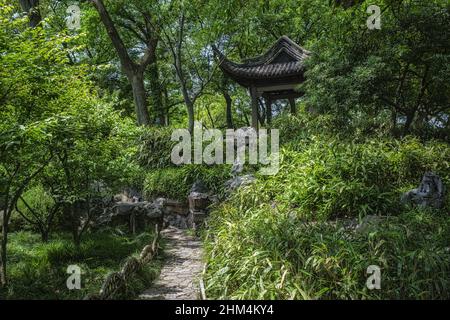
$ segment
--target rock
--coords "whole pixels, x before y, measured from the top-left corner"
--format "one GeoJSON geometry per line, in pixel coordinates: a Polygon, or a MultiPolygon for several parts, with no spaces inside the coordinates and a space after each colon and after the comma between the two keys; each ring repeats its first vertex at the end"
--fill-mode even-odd
{"type": "Polygon", "coordinates": [[[164,225],[167,226],[172,226],[181,229],[187,229],[188,227],[188,216],[183,216],[176,214],[168,214],[164,216],[164,225]]]}
{"type": "Polygon", "coordinates": [[[105,209],[104,213],[97,219],[97,224],[106,224],[114,226],[123,225],[125,224],[129,226],[130,230],[134,232],[137,229],[145,229],[149,223],[155,223],[162,224],[164,215],[163,208],[160,202],[154,202],[143,201],[134,203],[126,202],[116,202],[111,208],[105,209]]]}
{"type": "Polygon", "coordinates": [[[225,182],[225,188],[227,192],[229,192],[233,191],[242,186],[248,185],[254,182],[257,179],[251,174],[246,174],[248,175],[239,176],[233,177],[235,178],[230,179],[225,182]]]}
{"type": "Polygon", "coordinates": [[[240,127],[242,128],[238,128],[235,132],[236,146],[237,148],[242,147],[248,147],[250,143],[250,137],[254,137],[258,136],[256,130],[252,127],[240,127]],[[245,142],[241,145],[239,145],[240,142],[245,142]]]}
{"type": "Polygon", "coordinates": [[[163,213],[163,205],[155,201],[155,202],[144,204],[142,208],[143,208],[143,212],[146,216],[148,218],[152,219],[161,217],[161,216],[163,213]]]}
{"type": "Polygon", "coordinates": [[[382,217],[373,215],[366,215],[361,221],[354,229],[356,233],[365,233],[369,232],[375,228],[376,228],[378,224],[382,221],[382,217]]]}
{"type": "Polygon", "coordinates": [[[199,184],[197,181],[192,187],[189,195],[188,196],[189,209],[189,213],[186,220],[187,227],[193,228],[198,225],[204,220],[207,215],[209,205],[211,204],[210,195],[207,188],[203,184],[199,184]]]}
{"type": "Polygon", "coordinates": [[[243,163],[237,160],[233,163],[233,165],[231,169],[231,173],[232,177],[236,177],[239,174],[243,172],[244,167],[243,163]]]}
{"type": "Polygon", "coordinates": [[[164,214],[170,214],[187,215],[189,211],[189,209],[188,205],[184,202],[173,200],[167,199],[164,203],[163,208],[164,214]]]}
{"type": "Polygon", "coordinates": [[[189,206],[189,210],[199,211],[200,210],[206,210],[210,203],[209,196],[207,193],[193,192],[191,192],[188,197],[189,206]]]}
{"type": "Polygon", "coordinates": [[[160,198],[155,199],[154,202],[155,203],[163,207],[165,207],[163,206],[167,203],[167,199],[165,198],[160,197],[160,198]]]}
{"type": "Polygon", "coordinates": [[[114,195],[114,201],[117,202],[141,202],[143,199],[142,194],[134,189],[130,188],[125,188],[121,193],[114,195]]]}
{"type": "Polygon", "coordinates": [[[442,208],[444,204],[444,186],[440,177],[435,174],[431,172],[426,172],[423,177],[421,182],[418,188],[413,189],[403,194],[401,198],[401,202],[405,204],[414,205],[421,207],[442,208]]]}
{"type": "Polygon", "coordinates": [[[208,191],[208,190],[205,184],[201,180],[197,180],[192,186],[190,192],[193,193],[193,192],[200,193],[207,193],[208,191]]]}

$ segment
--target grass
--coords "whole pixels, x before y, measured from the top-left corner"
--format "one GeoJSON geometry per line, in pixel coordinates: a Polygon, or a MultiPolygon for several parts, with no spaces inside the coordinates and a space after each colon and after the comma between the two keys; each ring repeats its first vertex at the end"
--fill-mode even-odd
{"type": "Polygon", "coordinates": [[[440,210],[421,210],[400,204],[400,194],[419,185],[422,175],[428,170],[438,174],[446,186],[450,186],[449,145],[438,142],[423,143],[415,139],[388,141],[381,139],[363,139],[357,142],[317,135],[292,143],[288,141],[281,147],[281,171],[275,176],[259,176],[256,182],[250,186],[242,188],[213,210],[208,220],[209,229],[205,231],[205,248],[208,268],[205,277],[206,295],[212,299],[450,299],[450,196],[447,192],[445,207],[440,210]],[[381,267],[381,290],[370,290],[366,287],[367,269],[371,264],[381,267]],[[349,222],[358,223],[368,215],[379,216],[379,221],[365,232],[356,232],[347,226],[349,222]]]}
{"type": "MultiPolygon", "coordinates": [[[[47,243],[42,243],[38,234],[27,232],[18,232],[10,234],[10,241],[8,247],[8,264],[9,286],[0,292],[0,299],[82,299],[89,293],[98,293],[101,286],[107,274],[114,271],[118,271],[126,258],[131,255],[138,255],[143,247],[152,241],[152,234],[144,233],[134,236],[127,236],[116,234],[112,229],[85,235],[79,250],[72,244],[70,234],[57,234],[47,243]],[[66,281],[69,276],[66,272],[68,265],[78,265],[82,271],[80,290],[67,290],[66,281]]],[[[119,294],[117,298],[121,299],[132,298],[144,290],[159,273],[162,263],[160,259],[156,259],[145,267],[131,282],[126,291],[119,294]]]]}
{"type": "Polygon", "coordinates": [[[346,229],[343,221],[323,222],[307,222],[287,212],[281,212],[268,206],[253,209],[243,212],[231,207],[214,212],[209,222],[210,228],[206,242],[206,254],[208,258],[208,266],[205,279],[207,296],[211,298],[226,299],[450,299],[450,217],[444,212],[412,210],[396,216],[385,217],[376,225],[361,233],[346,229]],[[381,267],[381,290],[368,290],[366,286],[367,275],[366,270],[371,264],[381,267]]]}

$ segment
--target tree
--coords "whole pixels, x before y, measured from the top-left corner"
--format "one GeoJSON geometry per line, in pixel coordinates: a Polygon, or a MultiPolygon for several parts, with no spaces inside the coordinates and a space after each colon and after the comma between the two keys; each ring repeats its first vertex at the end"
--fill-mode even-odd
{"type": "Polygon", "coordinates": [[[33,28],[37,26],[41,21],[42,20],[39,8],[39,0],[19,0],[19,2],[23,11],[27,13],[29,17],[29,26],[33,28]]]}
{"type": "Polygon", "coordinates": [[[92,183],[106,181],[111,185],[124,180],[120,177],[130,161],[128,147],[130,136],[136,129],[128,119],[124,119],[112,107],[113,103],[107,98],[101,100],[86,75],[86,66],[69,63],[68,56],[73,38],[56,34],[48,28],[29,28],[27,18],[13,18],[14,7],[0,0],[0,49],[2,53],[0,57],[0,200],[1,233],[0,254],[0,285],[4,286],[7,282],[7,247],[10,218],[18,209],[35,217],[31,220],[43,228],[44,238],[52,219],[41,216],[26,196],[38,183],[45,184],[47,191],[60,205],[73,222],[74,242],[79,243],[81,235],[89,226],[89,217],[97,210],[94,196],[99,195],[92,183]],[[80,211],[71,211],[79,204],[80,211]]]}
{"type": "Polygon", "coordinates": [[[0,29],[0,46],[2,54],[0,58],[0,102],[2,106],[0,110],[0,191],[1,238],[0,251],[0,285],[4,287],[7,283],[7,259],[6,252],[8,240],[9,222],[18,201],[26,189],[48,164],[53,157],[52,152],[45,147],[49,137],[46,123],[38,120],[33,116],[41,113],[42,97],[35,92],[42,92],[49,82],[45,81],[41,82],[41,77],[49,70],[43,70],[47,63],[53,63],[58,60],[58,55],[44,57],[35,53],[42,49],[50,50],[58,44],[45,36],[41,28],[32,29],[27,28],[28,18],[10,19],[15,7],[2,0],[0,4],[0,17],[2,25],[0,29]]]}
{"type": "Polygon", "coordinates": [[[113,21],[102,0],[92,0],[103,24],[120,60],[121,66],[131,85],[133,93],[137,121],[139,125],[150,125],[150,120],[147,105],[147,95],[144,84],[144,73],[148,65],[154,63],[156,58],[156,49],[158,42],[158,37],[157,32],[152,24],[152,19],[150,13],[145,11],[140,12],[144,17],[143,33],[146,47],[144,54],[139,60],[139,62],[134,62],[131,58],[119,33],[113,21]]]}
{"type": "Polygon", "coordinates": [[[50,195],[44,190],[43,186],[38,184],[19,197],[19,201],[16,202],[15,209],[22,217],[26,221],[33,227],[37,229],[41,236],[42,242],[47,242],[56,216],[59,211],[61,203],[50,195]]]}
{"type": "Polygon", "coordinates": [[[212,49],[209,44],[202,41],[201,37],[196,38],[198,41],[194,41],[195,34],[198,29],[202,27],[202,23],[196,19],[195,10],[194,6],[185,6],[183,2],[179,3],[174,1],[171,5],[171,13],[175,12],[178,14],[165,18],[172,22],[161,29],[161,37],[162,41],[171,54],[172,61],[171,61],[182,96],[187,109],[189,131],[193,133],[194,123],[194,108],[195,102],[202,94],[214,76],[217,69],[213,61],[212,49]],[[196,50],[195,54],[191,51],[196,50]]]}
{"type": "Polygon", "coordinates": [[[5,286],[7,283],[7,258],[6,254],[8,239],[8,228],[10,219],[13,212],[18,201],[27,187],[46,166],[53,156],[50,152],[35,146],[45,142],[45,135],[42,134],[43,128],[38,125],[33,125],[25,126],[19,126],[15,125],[8,128],[2,127],[2,133],[0,143],[0,154],[1,158],[0,169],[1,174],[0,178],[1,230],[0,259],[0,286],[5,286]]]}
{"type": "Polygon", "coordinates": [[[335,127],[341,129],[355,129],[372,131],[390,129],[391,133],[397,136],[416,134],[423,137],[436,136],[445,137],[449,119],[450,89],[448,81],[450,56],[449,37],[448,33],[439,31],[447,28],[450,15],[446,1],[438,1],[423,3],[412,1],[385,1],[380,4],[382,12],[382,30],[368,30],[366,26],[359,22],[367,20],[366,5],[352,7],[345,10],[337,8],[333,11],[334,15],[327,18],[324,27],[328,30],[333,30],[333,34],[325,34],[311,46],[314,54],[310,60],[304,86],[306,103],[320,112],[332,115],[336,120],[335,127]]]}

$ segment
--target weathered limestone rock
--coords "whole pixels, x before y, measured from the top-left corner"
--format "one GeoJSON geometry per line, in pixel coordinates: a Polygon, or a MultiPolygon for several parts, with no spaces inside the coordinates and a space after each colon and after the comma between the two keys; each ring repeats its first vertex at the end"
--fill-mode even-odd
{"type": "Polygon", "coordinates": [[[194,227],[197,225],[201,224],[206,217],[208,212],[208,208],[211,203],[210,197],[207,189],[202,182],[198,181],[192,186],[191,191],[188,197],[189,207],[189,214],[187,222],[189,227],[194,227]]]}
{"type": "Polygon", "coordinates": [[[254,176],[252,174],[242,175],[241,175],[244,170],[243,162],[242,164],[239,160],[239,159],[234,162],[230,172],[232,177],[232,178],[226,181],[225,184],[225,189],[226,193],[230,193],[234,191],[238,188],[252,183],[256,180],[254,176]]]}
{"type": "Polygon", "coordinates": [[[188,206],[186,202],[179,201],[168,199],[164,199],[163,209],[164,213],[164,226],[172,226],[180,229],[184,229],[188,228],[188,224],[187,219],[188,221],[189,210],[188,206]]]}
{"type": "Polygon", "coordinates": [[[168,215],[173,214],[181,215],[184,216],[188,214],[189,213],[189,209],[187,203],[185,202],[175,200],[167,199],[163,205],[164,213],[168,215]]]}
{"type": "Polygon", "coordinates": [[[114,202],[140,202],[144,199],[143,198],[141,193],[131,188],[125,188],[121,193],[117,194],[113,197],[114,202]]]}
{"type": "Polygon", "coordinates": [[[246,175],[233,177],[233,178],[226,181],[225,184],[225,189],[227,192],[231,192],[242,186],[248,185],[254,182],[256,179],[252,174],[248,174],[246,175]]]}
{"type": "Polygon", "coordinates": [[[231,169],[231,173],[232,177],[236,177],[237,176],[241,173],[242,173],[244,168],[243,163],[239,161],[235,161],[231,169]]]}
{"type": "Polygon", "coordinates": [[[415,205],[421,207],[442,208],[444,204],[444,186],[440,177],[435,174],[431,172],[424,173],[424,175],[420,184],[418,188],[413,189],[403,194],[401,198],[402,203],[415,205]]]}
{"type": "Polygon", "coordinates": [[[98,218],[97,224],[106,224],[114,226],[123,225],[128,225],[131,232],[135,232],[138,229],[142,229],[146,228],[148,224],[155,223],[162,224],[163,215],[163,207],[160,203],[156,202],[140,201],[142,202],[116,202],[111,208],[105,209],[104,213],[98,218]]]}
{"type": "Polygon", "coordinates": [[[374,215],[368,215],[363,218],[359,224],[357,224],[354,230],[358,233],[367,233],[369,232],[378,226],[378,224],[382,221],[382,217],[374,215]]]}
{"type": "Polygon", "coordinates": [[[202,180],[199,180],[195,181],[191,188],[190,192],[203,193],[207,193],[208,191],[207,187],[205,185],[202,180]]]}

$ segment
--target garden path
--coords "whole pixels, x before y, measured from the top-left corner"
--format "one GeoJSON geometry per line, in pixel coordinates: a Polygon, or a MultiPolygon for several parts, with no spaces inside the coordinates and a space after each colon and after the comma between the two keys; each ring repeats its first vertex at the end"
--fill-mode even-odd
{"type": "Polygon", "coordinates": [[[155,280],[151,287],[142,293],[139,298],[145,300],[178,300],[182,299],[191,300],[196,300],[200,298],[199,281],[203,267],[202,258],[202,249],[200,239],[188,234],[186,230],[182,230],[171,226],[161,232],[166,242],[166,248],[164,251],[164,265],[161,271],[159,278],[155,280]]]}

